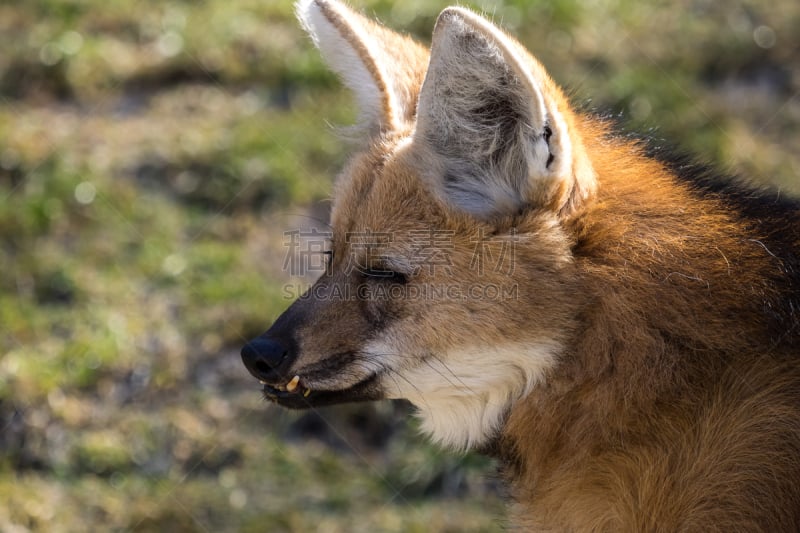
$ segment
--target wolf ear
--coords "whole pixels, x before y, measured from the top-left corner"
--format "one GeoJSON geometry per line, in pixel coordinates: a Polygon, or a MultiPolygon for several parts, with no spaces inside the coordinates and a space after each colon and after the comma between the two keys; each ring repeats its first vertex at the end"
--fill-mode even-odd
{"type": "Polygon", "coordinates": [[[415,142],[427,149],[432,159],[427,158],[434,185],[446,201],[476,216],[483,218],[515,213],[528,206],[549,208],[563,214],[594,191],[594,173],[572,124],[573,116],[563,95],[538,62],[517,43],[483,18],[463,8],[447,8],[438,18],[434,32],[429,66],[420,94],[415,142]]]}
{"type": "Polygon", "coordinates": [[[409,38],[396,33],[356,13],[344,5],[334,0],[300,0],[295,5],[297,16],[328,64],[355,94],[361,112],[360,123],[373,132],[392,130],[413,121],[416,113],[416,102],[428,59],[428,51],[409,38]]]}

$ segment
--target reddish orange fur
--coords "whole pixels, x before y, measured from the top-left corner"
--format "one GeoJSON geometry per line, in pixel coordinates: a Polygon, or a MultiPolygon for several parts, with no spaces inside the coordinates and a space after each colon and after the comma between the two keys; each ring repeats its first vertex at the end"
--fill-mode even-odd
{"type": "MultiPolygon", "coordinates": [[[[598,198],[576,225],[576,273],[583,281],[582,319],[570,355],[552,374],[546,384],[513,408],[501,440],[515,465],[510,476],[516,489],[518,523],[533,530],[576,531],[791,531],[800,527],[800,366],[797,359],[797,322],[785,321],[785,338],[774,338],[765,306],[781,307],[786,296],[772,280],[785,275],[782,260],[770,254],[761,241],[766,236],[749,228],[722,200],[695,192],[632,143],[610,137],[588,118],[585,140],[601,185],[598,198]]],[[[796,225],[787,232],[795,251],[800,246],[796,225]]],[[[795,212],[786,223],[799,222],[795,212]]]]}
{"type": "MultiPolygon", "coordinates": [[[[479,442],[503,460],[514,498],[514,522],[526,531],[800,531],[800,205],[698,177],[692,168],[674,169],[645,153],[644,145],[615,136],[601,120],[573,112],[561,91],[518,43],[497,33],[468,11],[448,9],[437,24],[440,61],[429,68],[446,69],[455,33],[467,43],[453,55],[459,61],[478,48],[477,57],[512,63],[496,71],[502,93],[491,108],[533,121],[539,116],[514,100],[526,89],[546,102],[555,132],[572,143],[572,151],[555,153],[572,153],[563,175],[548,175],[551,164],[507,167],[531,172],[525,179],[539,180],[518,208],[482,217],[469,213],[435,186],[448,161],[420,130],[409,107],[400,125],[384,120],[367,146],[354,157],[337,182],[332,217],[334,255],[330,270],[314,285],[324,296],[296,302],[265,335],[269,341],[291,338],[292,356],[278,372],[250,371],[269,383],[268,398],[293,408],[397,395],[403,375],[421,402],[454,408],[440,415],[469,417],[470,402],[501,390],[500,401],[509,401],[505,416],[476,424],[493,439],[489,444],[467,433],[467,445],[479,442]],[[418,299],[338,301],[326,297],[330,288],[382,283],[345,267],[350,259],[380,269],[415,253],[411,233],[432,228],[453,235],[448,269],[404,273],[408,286],[465,283],[501,286],[509,282],[509,272],[473,270],[475,239],[484,234],[495,253],[516,234],[524,236],[510,280],[519,285],[519,298],[500,301],[480,299],[418,299]],[[391,234],[376,257],[350,245],[347,234],[368,231],[391,234]],[[483,383],[470,374],[476,353],[501,358],[503,372],[483,383]],[[276,388],[294,374],[310,391],[307,401],[276,388]],[[435,396],[439,385],[463,400],[460,404],[435,396]],[[433,361],[452,374],[438,377],[423,365],[433,361]],[[470,389],[455,368],[484,388],[470,389]],[[377,338],[393,350],[374,353],[377,338]],[[532,368],[530,382],[518,382],[527,366],[532,368]],[[529,86],[519,81],[528,69],[532,74],[529,86]]],[[[398,52],[408,41],[351,14],[332,0],[305,0],[303,6],[320,9],[366,63],[375,57],[402,63],[394,93],[417,103],[427,52],[415,45],[398,52]],[[344,19],[361,24],[384,49],[369,51],[344,19]]],[[[458,444],[453,423],[437,421],[441,440],[458,444]]],[[[455,87],[441,98],[476,104],[455,87]]],[[[524,143],[493,144],[528,149],[543,137],[527,136],[524,143]]],[[[483,372],[490,375],[497,360],[478,361],[483,372]]],[[[485,413],[492,405],[488,399],[474,408],[485,413]]],[[[378,79],[375,87],[387,93],[387,80],[378,79]]],[[[372,76],[380,78],[381,68],[366,67],[372,76]]],[[[469,179],[469,171],[450,178],[469,179]]]]}

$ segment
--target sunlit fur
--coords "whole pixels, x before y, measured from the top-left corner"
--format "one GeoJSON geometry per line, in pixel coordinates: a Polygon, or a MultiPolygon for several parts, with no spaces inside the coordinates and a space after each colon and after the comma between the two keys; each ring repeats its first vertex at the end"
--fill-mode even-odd
{"type": "Polygon", "coordinates": [[[311,289],[320,296],[295,302],[267,334],[292,338],[298,352],[287,375],[299,375],[302,386],[317,391],[342,391],[365,382],[362,398],[407,398],[417,406],[424,431],[437,441],[459,449],[478,446],[500,458],[512,488],[514,524],[526,531],[792,531],[800,529],[800,206],[771,191],[758,192],[681,161],[670,162],[630,138],[616,136],[602,120],[575,112],[542,66],[522,46],[483,18],[463,8],[447,8],[437,20],[430,52],[332,0],[302,0],[297,13],[330,64],[356,92],[366,131],[365,140],[336,181],[332,211],[333,253],[330,269],[311,289]],[[438,286],[514,288],[513,298],[420,297],[332,299],[336,287],[386,287],[388,283],[346,268],[353,261],[397,273],[394,286],[406,291],[438,286]],[[446,232],[448,264],[415,269],[416,235],[431,230],[446,232]],[[475,269],[476,242],[495,259],[514,242],[514,267],[475,269]],[[368,231],[385,236],[379,256],[367,256],[347,236],[368,231]]]}
{"type": "Polygon", "coordinates": [[[367,345],[366,352],[384,360],[393,368],[398,368],[397,375],[384,384],[386,397],[407,399],[417,406],[422,430],[438,443],[456,449],[466,449],[486,444],[487,437],[494,435],[499,429],[510,406],[528,393],[544,376],[544,371],[554,364],[555,355],[560,351],[560,346],[545,344],[503,345],[478,349],[463,348],[459,352],[430,357],[422,364],[405,368],[402,361],[391,361],[393,354],[401,353],[382,342],[367,345]]]}

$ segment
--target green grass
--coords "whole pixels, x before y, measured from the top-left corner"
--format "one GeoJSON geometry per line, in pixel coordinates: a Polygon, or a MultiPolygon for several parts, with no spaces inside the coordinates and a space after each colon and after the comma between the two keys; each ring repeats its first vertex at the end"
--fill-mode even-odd
{"type": "MultiPolygon", "coordinates": [[[[0,530],[78,531],[99,529],[121,531],[498,531],[505,517],[491,462],[477,456],[459,457],[431,446],[418,436],[405,408],[388,404],[327,409],[318,414],[287,413],[263,402],[235,353],[242,341],[263,331],[284,307],[283,232],[319,216],[348,148],[328,125],[351,123],[355,107],[293,20],[291,1],[247,0],[167,1],[34,0],[0,5],[0,291],[0,530]]],[[[800,161],[795,150],[800,133],[800,58],[795,37],[800,8],[795,0],[667,3],[489,0],[473,4],[510,28],[572,93],[577,106],[619,118],[622,129],[642,132],[660,144],[672,143],[758,181],[800,192],[800,161]]],[[[358,6],[426,42],[443,1],[357,1],[358,6]]]]}

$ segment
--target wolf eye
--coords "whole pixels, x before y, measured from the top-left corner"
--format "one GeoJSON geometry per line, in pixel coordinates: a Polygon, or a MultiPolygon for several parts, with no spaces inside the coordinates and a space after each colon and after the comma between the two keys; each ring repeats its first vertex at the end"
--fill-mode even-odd
{"type": "Polygon", "coordinates": [[[407,283],[408,279],[406,275],[399,272],[377,267],[373,267],[360,270],[360,273],[366,278],[371,280],[402,284],[407,283]]]}

